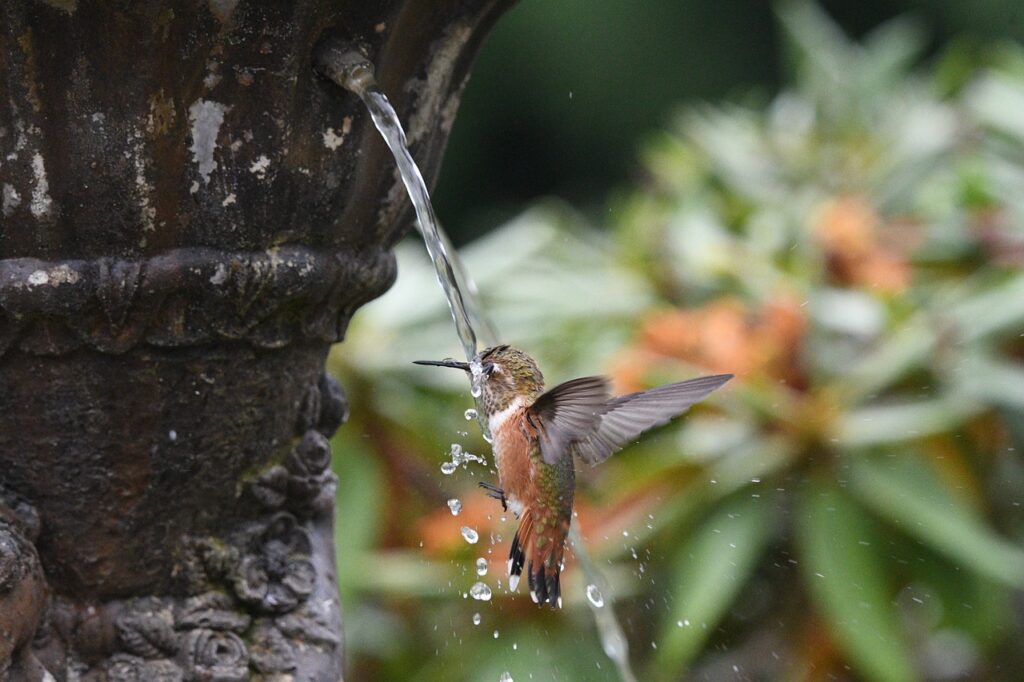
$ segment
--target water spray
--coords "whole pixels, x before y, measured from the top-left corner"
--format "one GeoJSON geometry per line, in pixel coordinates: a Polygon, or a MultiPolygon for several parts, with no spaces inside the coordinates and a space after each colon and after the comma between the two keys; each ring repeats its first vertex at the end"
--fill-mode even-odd
{"type": "MultiPolygon", "coordinates": [[[[326,39],[315,49],[314,60],[317,71],[341,87],[359,96],[369,111],[375,124],[394,156],[403,182],[415,209],[418,228],[434,266],[436,277],[445,294],[467,361],[472,364],[478,349],[476,329],[480,330],[486,343],[496,346],[499,337],[478,299],[477,288],[435,215],[424,180],[408,149],[406,137],[396,112],[376,82],[373,64],[362,49],[337,39],[326,39]]],[[[615,664],[622,681],[632,682],[636,679],[629,665],[628,642],[610,604],[590,598],[589,593],[586,600],[592,611],[604,651],[615,664]]],[[[578,531],[577,524],[573,523],[570,530],[570,541],[588,586],[598,588],[610,597],[607,581],[590,559],[578,531]]],[[[477,399],[480,395],[479,384],[480,372],[473,370],[471,394],[477,399]]],[[[478,421],[485,438],[490,442],[487,422],[481,416],[478,421]]]]}

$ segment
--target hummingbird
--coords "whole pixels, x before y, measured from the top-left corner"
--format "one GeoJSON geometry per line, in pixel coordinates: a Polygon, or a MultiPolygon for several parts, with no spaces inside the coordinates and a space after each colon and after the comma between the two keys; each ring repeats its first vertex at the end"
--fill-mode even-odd
{"type": "Polygon", "coordinates": [[[524,568],[533,602],[561,608],[560,574],[563,567],[564,548],[571,522],[575,483],[575,457],[591,465],[599,464],[650,429],[665,424],[732,378],[732,374],[707,376],[620,396],[611,396],[609,379],[598,375],[573,379],[546,390],[542,373],[534,359],[521,350],[508,345],[496,345],[480,351],[470,363],[452,360],[418,361],[414,364],[448,367],[466,371],[480,390],[480,402],[489,428],[499,485],[479,483],[520,521],[511,545],[508,566],[510,590],[516,591],[524,568]]]}

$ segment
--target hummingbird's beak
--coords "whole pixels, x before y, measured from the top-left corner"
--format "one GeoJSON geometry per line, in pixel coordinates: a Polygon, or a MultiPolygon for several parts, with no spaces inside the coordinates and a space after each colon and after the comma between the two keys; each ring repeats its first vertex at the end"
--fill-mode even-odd
{"type": "Polygon", "coordinates": [[[413,364],[454,368],[466,371],[470,371],[469,363],[457,361],[449,358],[441,361],[423,360],[414,361],[413,364]]]}

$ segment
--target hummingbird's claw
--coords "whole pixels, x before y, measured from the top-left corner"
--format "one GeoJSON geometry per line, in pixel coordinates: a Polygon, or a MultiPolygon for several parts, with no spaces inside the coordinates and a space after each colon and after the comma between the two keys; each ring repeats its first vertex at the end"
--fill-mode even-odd
{"type": "Polygon", "coordinates": [[[507,500],[504,491],[500,488],[491,484],[482,481],[478,483],[479,487],[484,488],[487,492],[488,496],[500,501],[504,511],[508,512],[507,500]]]}

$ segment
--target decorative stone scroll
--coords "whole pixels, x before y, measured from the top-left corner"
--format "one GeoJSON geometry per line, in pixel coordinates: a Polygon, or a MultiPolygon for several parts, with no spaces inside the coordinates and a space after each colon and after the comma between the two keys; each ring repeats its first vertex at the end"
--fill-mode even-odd
{"type": "Polygon", "coordinates": [[[389,252],[323,253],[298,246],[284,246],[253,253],[226,253],[211,249],[185,248],[147,259],[129,260],[111,259],[46,261],[30,258],[0,260],[0,355],[13,347],[34,355],[61,355],[83,347],[103,353],[122,354],[141,343],[157,347],[197,346],[219,341],[242,341],[259,348],[281,348],[296,340],[330,342],[340,341],[353,310],[387,290],[395,275],[394,258],[389,252]]]}
{"type": "Polygon", "coordinates": [[[39,518],[32,507],[8,494],[0,493],[0,656],[8,668],[0,673],[45,679],[45,674],[84,682],[213,681],[328,679],[323,672],[336,669],[340,647],[340,614],[332,563],[321,548],[332,546],[332,513],[337,480],[331,469],[328,438],[347,418],[347,404],[339,383],[325,373],[304,395],[296,426],[296,438],[283,457],[244,481],[245,494],[265,510],[256,519],[240,524],[225,537],[186,537],[179,549],[176,596],[152,596],[110,601],[83,609],[73,601],[50,595],[32,542],[39,534],[39,518]],[[318,677],[302,677],[301,670],[317,671],[318,677]]]}

